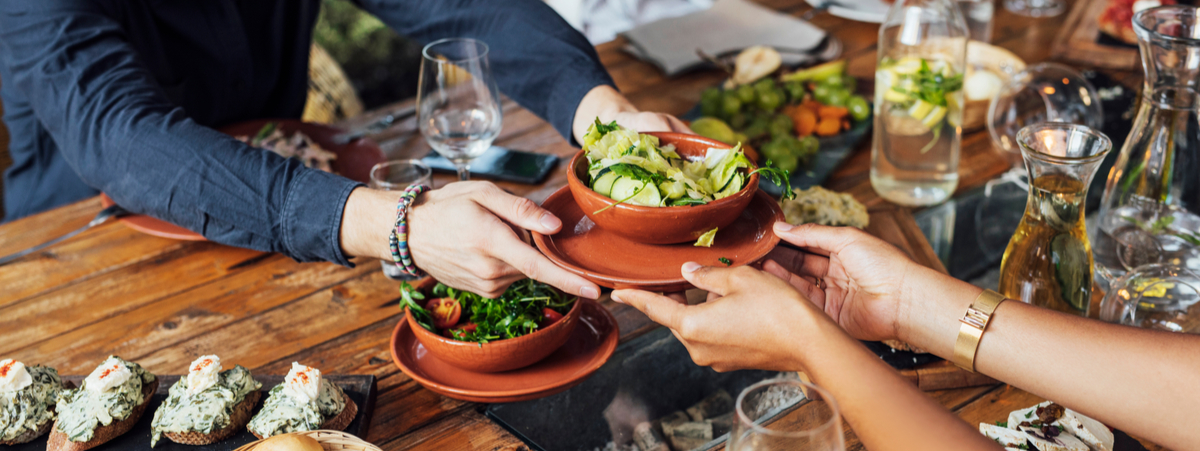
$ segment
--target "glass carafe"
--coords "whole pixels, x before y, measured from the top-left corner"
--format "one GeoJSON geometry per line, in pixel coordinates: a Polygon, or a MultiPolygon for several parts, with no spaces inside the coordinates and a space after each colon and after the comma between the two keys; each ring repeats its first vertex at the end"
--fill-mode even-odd
{"type": "Polygon", "coordinates": [[[1099,166],[1112,147],[1108,136],[1086,126],[1063,123],[1041,123],[1028,126],[1018,131],[1017,138],[1029,176],[1029,191],[1025,213],[1004,253],[1000,273],[999,291],[1008,298],[1082,316],[1089,316],[1091,302],[1093,259],[1084,221],[1087,188],[1099,166]]]}
{"type": "Polygon", "coordinates": [[[1100,212],[1091,231],[1095,245],[1097,281],[1104,285],[1140,265],[1159,262],[1183,266],[1195,270],[1200,269],[1200,126],[1197,113],[1200,103],[1200,28],[1197,24],[1198,9],[1190,6],[1165,6],[1137,12],[1133,19],[1145,73],[1145,81],[1138,112],[1131,131],[1107,179],[1100,212]]]}
{"type": "Polygon", "coordinates": [[[949,198],[957,188],[963,100],[962,89],[966,58],[967,29],[959,8],[949,0],[897,0],[891,8],[879,34],[874,111],[875,116],[870,177],[873,188],[883,198],[901,205],[916,206],[937,204],[949,198]]]}

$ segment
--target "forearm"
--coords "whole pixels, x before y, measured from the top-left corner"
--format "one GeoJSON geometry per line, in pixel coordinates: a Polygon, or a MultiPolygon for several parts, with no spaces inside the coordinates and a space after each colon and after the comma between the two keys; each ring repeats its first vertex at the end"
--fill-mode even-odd
{"type": "MultiPolygon", "coordinates": [[[[1200,337],[1125,327],[1077,317],[1009,300],[995,311],[977,350],[975,361],[977,371],[1062,404],[1113,426],[1172,448],[1187,449],[1200,442],[1200,431],[1180,425],[1200,424],[1200,393],[1179,387],[1200,387],[1200,337]]],[[[908,314],[901,319],[901,339],[945,358],[951,357],[959,329],[959,320],[981,290],[945,275],[925,278],[924,302],[909,302],[908,314]]]]}
{"type": "Polygon", "coordinates": [[[820,331],[818,336],[827,338],[814,342],[806,342],[803,352],[802,363],[815,383],[829,391],[837,402],[843,416],[867,449],[875,451],[923,449],[989,450],[997,448],[970,425],[954,416],[899,375],[859,343],[851,338],[830,322],[816,328],[829,330],[820,331]]]}
{"type": "Polygon", "coordinates": [[[580,102],[573,119],[572,126],[572,133],[577,142],[582,143],[588,128],[598,119],[603,123],[614,120],[617,114],[625,112],[636,112],[637,110],[626,98],[609,85],[599,85],[589,91],[580,102]]]}
{"type": "Polygon", "coordinates": [[[388,239],[394,225],[395,217],[389,213],[394,212],[402,193],[359,187],[350,193],[343,214],[339,236],[343,251],[349,256],[374,258],[390,260],[390,250],[388,246],[388,239]]]}

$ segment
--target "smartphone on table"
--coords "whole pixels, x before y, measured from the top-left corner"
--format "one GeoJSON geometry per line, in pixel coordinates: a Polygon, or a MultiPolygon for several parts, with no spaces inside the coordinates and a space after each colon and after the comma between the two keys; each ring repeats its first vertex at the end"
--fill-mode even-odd
{"type": "MultiPolygon", "coordinates": [[[[481,156],[471,161],[470,166],[471,177],[530,184],[540,184],[558,164],[559,157],[555,155],[544,154],[513,150],[498,146],[493,146],[481,156]]],[[[456,169],[453,163],[435,152],[431,151],[422,161],[429,165],[434,171],[456,173],[456,169]]]]}

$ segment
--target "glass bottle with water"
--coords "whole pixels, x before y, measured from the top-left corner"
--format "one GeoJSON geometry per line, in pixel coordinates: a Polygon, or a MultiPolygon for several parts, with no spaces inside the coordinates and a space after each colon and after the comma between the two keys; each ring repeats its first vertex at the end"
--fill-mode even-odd
{"type": "Polygon", "coordinates": [[[933,205],[947,200],[957,188],[963,99],[962,91],[968,33],[960,9],[950,0],[898,0],[893,5],[880,31],[874,110],[875,117],[870,178],[873,187],[880,196],[894,203],[910,206],[933,205]]]}

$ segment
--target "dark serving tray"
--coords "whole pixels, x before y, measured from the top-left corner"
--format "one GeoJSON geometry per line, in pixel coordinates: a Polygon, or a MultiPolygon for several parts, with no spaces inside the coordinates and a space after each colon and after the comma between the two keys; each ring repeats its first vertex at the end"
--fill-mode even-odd
{"type": "MultiPolygon", "coordinates": [[[[93,449],[121,451],[150,450],[151,428],[154,413],[167,397],[169,388],[179,380],[180,376],[174,375],[158,376],[160,383],[141,419],[129,432],[93,449]]],[[[342,389],[358,405],[358,414],[344,431],[359,437],[366,437],[376,396],[376,383],[374,375],[326,375],[325,377],[342,389]]],[[[153,450],[174,451],[232,451],[258,439],[243,427],[236,434],[225,440],[210,445],[198,446],[177,444],[164,437],[153,450]]],[[[45,451],[47,444],[48,434],[25,444],[10,446],[0,446],[0,449],[18,451],[45,451]]],[[[269,390],[283,381],[284,375],[254,376],[262,385],[262,397],[255,411],[265,402],[269,390]]],[[[69,381],[79,385],[86,376],[62,376],[64,382],[69,381]]]]}

